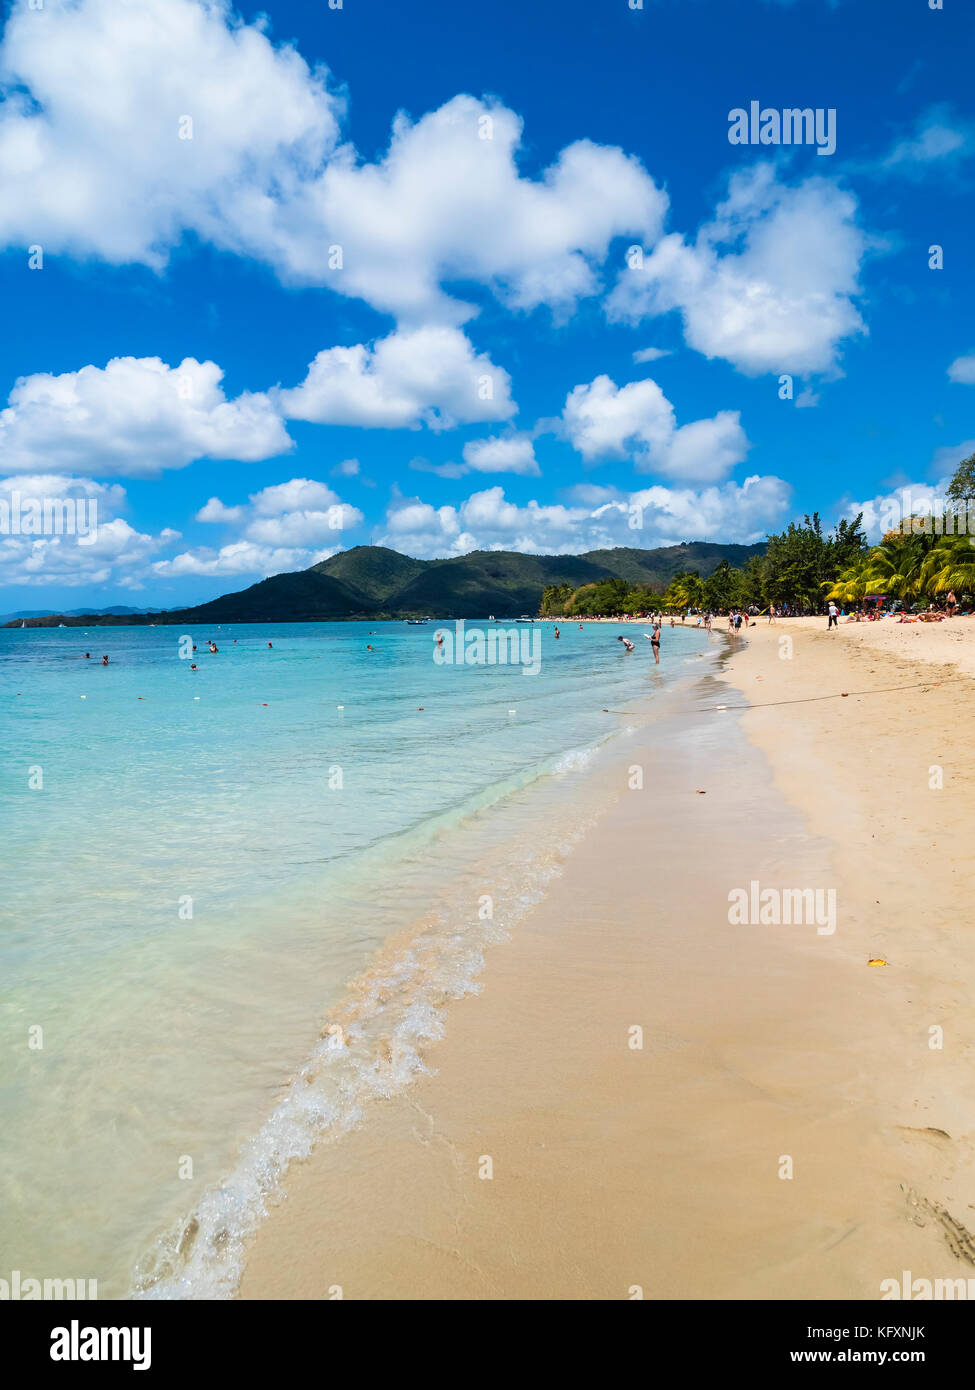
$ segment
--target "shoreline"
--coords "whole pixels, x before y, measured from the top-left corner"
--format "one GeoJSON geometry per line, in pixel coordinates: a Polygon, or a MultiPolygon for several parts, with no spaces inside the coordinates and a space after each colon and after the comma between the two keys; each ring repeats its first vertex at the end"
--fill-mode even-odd
{"type": "MultiPolygon", "coordinates": [[[[903,683],[906,659],[789,621],[764,632],[794,638],[789,662],[756,624],[749,645],[733,643],[719,690],[760,688],[768,708],[714,713],[654,730],[641,754],[651,774],[642,793],[625,791],[565,862],[563,873],[508,941],[488,952],[480,993],[448,1005],[446,1039],[429,1050],[429,1073],[338,1143],[322,1146],[288,1175],[286,1202],[273,1208],[251,1245],[239,1297],[406,1298],[569,1298],[686,1297],[880,1297],[880,1283],[908,1268],[937,1277],[964,1276],[975,1259],[964,1218],[975,1198],[965,1060],[975,1041],[962,1013],[970,964],[945,957],[945,924],[927,929],[910,871],[884,864],[884,894],[874,893],[860,863],[872,832],[863,826],[886,803],[899,818],[882,763],[859,773],[854,753],[865,736],[883,738],[888,758],[918,739],[909,721],[918,717],[936,745],[959,687],[913,693],[880,695],[888,728],[874,736],[868,696],[850,696],[839,732],[828,690],[903,683]],[[840,905],[836,934],[819,937],[814,927],[728,927],[728,890],[753,881],[833,885],[840,905]],[[945,1027],[944,1049],[932,1051],[926,1028],[945,1027]],[[691,881],[669,867],[691,857],[691,881]],[[785,1155],[795,1166],[791,1180],[778,1176],[785,1155]],[[871,892],[891,904],[873,917],[871,892]],[[643,1047],[631,1046],[633,1027],[643,1028],[643,1047]],[[868,969],[873,954],[891,964],[868,969]]],[[[969,875],[953,844],[951,865],[961,898],[945,902],[943,916],[955,921],[969,875]]],[[[955,794],[928,808],[962,836],[964,819],[955,794]]],[[[921,799],[896,850],[916,855],[921,799]]]]}

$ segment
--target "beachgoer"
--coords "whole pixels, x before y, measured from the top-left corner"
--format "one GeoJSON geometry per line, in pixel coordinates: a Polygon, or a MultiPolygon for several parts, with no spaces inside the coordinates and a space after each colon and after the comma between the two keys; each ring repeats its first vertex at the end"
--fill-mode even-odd
{"type": "Polygon", "coordinates": [[[109,658],[107,654],[104,654],[102,660],[102,665],[106,667],[109,663],[109,658]]]}
{"type": "Polygon", "coordinates": [[[839,613],[835,603],[830,601],[828,608],[828,630],[838,626],[838,619],[839,613]]]}
{"type": "Polygon", "coordinates": [[[634,649],[634,643],[623,635],[619,635],[617,639],[619,642],[623,643],[626,651],[631,653],[634,649]]]}
{"type": "Polygon", "coordinates": [[[554,631],[554,635],[555,639],[560,639],[560,632],[557,626],[554,631]]]}
{"type": "Polygon", "coordinates": [[[658,622],[654,626],[652,635],[650,639],[652,648],[654,653],[655,664],[659,665],[660,657],[660,640],[661,628],[658,622]]]}
{"type": "Polygon", "coordinates": [[[947,597],[946,604],[947,613],[949,618],[953,617],[957,606],[957,601],[956,596],[953,590],[949,590],[947,597]]]}

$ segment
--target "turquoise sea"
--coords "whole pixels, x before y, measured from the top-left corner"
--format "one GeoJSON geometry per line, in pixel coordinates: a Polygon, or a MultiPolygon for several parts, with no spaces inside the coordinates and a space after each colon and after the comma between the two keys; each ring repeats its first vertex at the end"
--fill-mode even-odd
{"type": "Polygon", "coordinates": [[[525,676],[520,666],[436,664],[433,623],[242,625],[204,630],[139,627],[0,630],[0,821],[4,866],[0,921],[0,1276],[97,1278],[100,1296],[223,1297],[236,1286],[246,1245],[291,1160],[367,1121],[370,1103],[409,1084],[444,1028],[444,1002],[477,988],[485,948],[511,932],[600,806],[594,769],[617,738],[684,700],[717,658],[702,631],[664,627],[661,666],[655,669],[643,628],[566,622],[527,630],[541,645],[538,675],[525,676]],[[185,634],[197,644],[196,671],[178,653],[185,634]],[[638,645],[629,656],[615,637],[622,630],[638,645]]]}

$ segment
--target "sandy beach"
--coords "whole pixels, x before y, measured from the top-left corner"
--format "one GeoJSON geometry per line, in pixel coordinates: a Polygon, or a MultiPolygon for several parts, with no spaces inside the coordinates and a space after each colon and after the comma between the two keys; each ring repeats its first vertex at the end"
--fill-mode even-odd
{"type": "Polygon", "coordinates": [[[536,1299],[881,1297],[882,1280],[975,1276],[975,1103],[970,1082],[975,1030],[968,1006],[975,975],[967,908],[971,901],[972,735],[966,719],[975,686],[975,619],[932,625],[851,625],[827,634],[824,620],[760,621],[732,644],[720,680],[702,682],[693,708],[618,739],[611,806],[569,855],[545,897],[507,941],[489,949],[480,993],[448,1005],[446,1037],[428,1049],[429,1072],[404,1094],[375,1105],[360,1129],[318,1149],[288,1174],[287,1200],[273,1208],[250,1248],[241,1298],[536,1299]],[[834,923],[730,923],[729,893],[751,887],[833,893],[834,923]]]}

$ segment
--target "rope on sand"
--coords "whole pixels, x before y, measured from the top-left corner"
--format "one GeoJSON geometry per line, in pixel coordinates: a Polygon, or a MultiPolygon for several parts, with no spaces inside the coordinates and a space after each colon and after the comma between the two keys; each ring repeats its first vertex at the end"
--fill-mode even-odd
{"type": "MultiPolygon", "coordinates": [[[[727,704],[696,707],[688,710],[675,712],[671,717],[677,717],[680,713],[689,714],[708,712],[750,710],[802,703],[809,703],[835,699],[896,692],[935,687],[947,684],[970,680],[968,676],[951,677],[938,681],[928,680],[901,686],[876,688],[869,690],[838,692],[825,695],[767,702],[731,705],[727,704]]],[[[627,714],[632,712],[605,709],[601,712],[616,714],[627,714]]]]}

